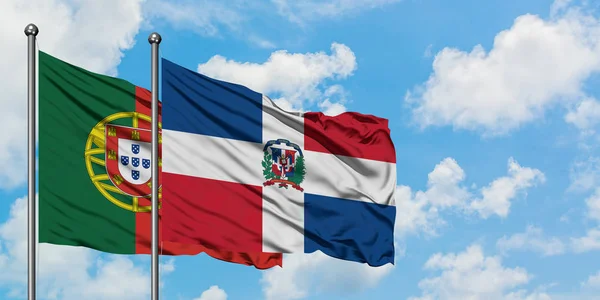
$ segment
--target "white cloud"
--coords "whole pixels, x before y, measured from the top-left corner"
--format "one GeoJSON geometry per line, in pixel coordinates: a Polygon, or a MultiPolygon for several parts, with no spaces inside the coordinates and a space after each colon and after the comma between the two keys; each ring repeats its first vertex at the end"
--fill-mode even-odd
{"type": "Polygon", "coordinates": [[[597,188],[594,194],[593,194],[585,200],[587,208],[587,213],[588,217],[599,222],[600,224],[600,187],[598,188],[597,188]]]}
{"type": "Polygon", "coordinates": [[[464,172],[453,158],[446,158],[437,164],[432,172],[428,174],[427,191],[418,191],[413,194],[410,187],[406,186],[399,186],[396,191],[396,205],[397,209],[396,226],[395,233],[401,237],[407,234],[421,231],[428,235],[437,235],[436,229],[446,223],[439,216],[439,210],[454,207],[463,207],[471,196],[466,187],[459,185],[465,178],[464,172]]]}
{"type": "Polygon", "coordinates": [[[423,55],[426,58],[428,58],[432,56],[433,55],[432,50],[433,48],[433,44],[429,44],[426,48],[423,55]]]}
{"type": "Polygon", "coordinates": [[[572,164],[570,171],[570,175],[571,183],[568,189],[570,191],[586,192],[595,188],[600,185],[600,157],[592,156],[586,159],[577,161],[572,164]]]}
{"type": "Polygon", "coordinates": [[[570,218],[569,215],[572,211],[572,209],[570,210],[566,213],[560,216],[559,221],[566,223],[569,223],[570,222],[570,218]]]}
{"type": "Polygon", "coordinates": [[[475,244],[470,246],[464,251],[457,254],[453,253],[445,254],[438,253],[431,256],[424,266],[426,270],[441,272],[436,276],[425,278],[419,282],[419,287],[422,291],[421,297],[412,299],[487,299],[491,300],[500,299],[549,299],[534,294],[529,298],[533,294],[528,295],[523,291],[512,291],[516,288],[527,284],[533,276],[521,267],[510,268],[503,266],[501,258],[497,256],[485,256],[480,245],[475,244]]]}
{"type": "Polygon", "coordinates": [[[327,88],[324,94],[325,99],[320,103],[318,103],[318,108],[326,115],[334,116],[342,113],[346,111],[345,102],[346,104],[346,93],[344,89],[341,85],[334,85],[327,88]]]}
{"type": "Polygon", "coordinates": [[[581,129],[588,129],[592,128],[600,123],[600,102],[595,99],[589,98],[579,103],[575,109],[571,111],[565,116],[565,120],[569,123],[573,124],[577,127],[581,129]]]}
{"type": "Polygon", "coordinates": [[[458,185],[465,179],[465,174],[463,170],[453,158],[447,158],[438,164],[437,164],[432,172],[428,174],[428,181],[427,183],[428,189],[426,193],[430,203],[434,206],[443,208],[461,205],[469,198],[469,193],[466,188],[458,185]]]}
{"type": "Polygon", "coordinates": [[[265,63],[243,63],[227,59],[219,55],[214,56],[206,62],[198,66],[198,72],[211,77],[244,85],[258,92],[268,95],[282,107],[292,108],[288,110],[302,110],[304,105],[312,105],[318,100],[327,109],[331,108],[334,113],[342,110],[343,101],[343,90],[340,85],[327,86],[324,81],[335,80],[340,80],[352,75],[356,67],[356,57],[350,48],[342,44],[334,43],[330,46],[332,53],[329,55],[323,52],[309,53],[291,53],[282,50],[273,52],[265,63]],[[332,102],[333,97],[342,98],[338,101],[332,102]]]}
{"type": "Polygon", "coordinates": [[[453,158],[446,158],[436,165],[433,171],[428,175],[427,190],[413,193],[409,186],[399,186],[396,192],[396,205],[397,209],[396,230],[397,234],[401,236],[411,233],[423,232],[428,235],[437,235],[436,229],[442,226],[446,223],[439,215],[442,210],[453,209],[468,213],[478,213],[481,218],[487,218],[491,215],[496,215],[505,219],[509,213],[512,200],[516,198],[520,191],[523,195],[525,190],[544,180],[544,176],[542,172],[536,169],[521,166],[511,157],[508,161],[508,176],[497,178],[487,186],[482,188],[477,192],[482,195],[477,197],[475,191],[471,191],[463,182],[466,176],[464,171],[453,158]]]}
{"type": "Polygon", "coordinates": [[[217,286],[211,286],[210,288],[203,292],[199,298],[195,298],[194,300],[227,300],[227,295],[225,291],[217,286]]]}
{"type": "Polygon", "coordinates": [[[258,36],[256,35],[249,35],[248,38],[251,43],[259,47],[260,48],[266,49],[270,49],[277,48],[276,44],[274,42],[258,36]]]}
{"type": "Polygon", "coordinates": [[[482,218],[486,218],[493,214],[503,217],[507,216],[509,212],[511,204],[510,200],[514,198],[518,192],[524,192],[529,188],[545,181],[545,176],[540,170],[520,166],[512,157],[508,162],[508,176],[502,177],[495,180],[488,186],[483,188],[481,192],[483,197],[474,201],[470,204],[470,208],[478,212],[482,218]]]}
{"type": "Polygon", "coordinates": [[[501,299],[506,300],[550,300],[555,299],[555,298],[544,292],[535,292],[529,293],[525,290],[520,290],[516,292],[512,292],[506,295],[501,299]]]}
{"type": "Polygon", "coordinates": [[[380,267],[373,267],[363,264],[331,258],[320,252],[310,254],[286,255],[284,258],[285,268],[275,268],[265,271],[261,280],[263,287],[263,291],[267,300],[284,300],[303,299],[312,293],[333,292],[340,294],[354,294],[375,286],[395,268],[390,263],[380,267]]]}
{"type": "Polygon", "coordinates": [[[328,115],[333,116],[338,115],[346,111],[346,108],[343,104],[339,103],[332,103],[328,98],[321,103],[320,102],[318,106],[325,115],[328,115]]]}
{"type": "MultiPolygon", "coordinates": [[[[136,265],[129,259],[125,257],[114,256],[105,261],[99,258],[95,264],[96,272],[91,272],[81,268],[84,264],[72,266],[82,273],[83,277],[78,279],[72,278],[67,281],[56,278],[66,273],[63,271],[53,274],[54,280],[51,285],[50,293],[62,299],[147,299],[149,296],[149,291],[144,289],[149,289],[149,275],[143,269],[136,265]]],[[[60,257],[67,259],[64,254],[60,257]]],[[[45,267],[41,263],[40,268],[45,267]]],[[[88,269],[92,266],[87,265],[88,269]]],[[[60,251],[59,248],[54,251],[60,251]]]]}
{"type": "Polygon", "coordinates": [[[559,239],[555,237],[545,237],[541,228],[531,226],[527,226],[525,233],[518,233],[508,237],[504,236],[498,240],[496,246],[501,252],[505,252],[513,250],[528,250],[541,253],[544,256],[551,256],[565,253],[566,247],[564,243],[559,239]]]}
{"type": "MultiPolygon", "coordinates": [[[[240,1],[230,0],[226,4],[220,1],[204,0],[178,0],[174,1],[156,0],[149,0],[144,6],[144,11],[147,16],[153,19],[164,20],[170,23],[174,28],[195,31],[203,35],[210,36],[214,36],[220,33],[219,26],[224,26],[230,30],[239,30],[242,25],[246,20],[242,11],[239,10],[240,1]]],[[[246,5],[245,9],[250,9],[246,5]]]]}
{"type": "Polygon", "coordinates": [[[170,274],[170,273],[174,272],[175,268],[175,259],[171,257],[165,262],[161,262],[159,265],[159,274],[162,275],[170,274]]]}
{"type": "MultiPolygon", "coordinates": [[[[101,299],[122,300],[148,299],[150,291],[150,276],[145,268],[138,267],[127,256],[119,255],[106,255],[102,256],[96,251],[81,247],[75,247],[44,244],[39,244],[38,283],[37,287],[40,297],[66,300],[73,299],[101,299]]],[[[8,288],[18,295],[25,294],[27,257],[27,209],[26,198],[19,198],[12,204],[9,219],[0,226],[0,285],[8,288]]],[[[166,271],[164,275],[175,269],[171,261],[161,268],[166,271]]]]}
{"type": "Polygon", "coordinates": [[[411,188],[407,186],[399,186],[396,190],[396,206],[397,210],[396,215],[395,230],[395,234],[402,238],[406,235],[421,232],[425,233],[426,235],[433,236],[437,235],[437,229],[445,224],[445,221],[439,217],[438,209],[436,207],[430,206],[428,198],[423,196],[426,194],[420,191],[416,193],[421,196],[413,196],[411,188]]]}
{"type": "MultiPolygon", "coordinates": [[[[574,253],[580,253],[600,250],[600,227],[592,228],[588,229],[584,236],[575,237],[571,237],[568,242],[555,237],[546,237],[541,229],[533,226],[528,226],[525,232],[512,235],[511,237],[503,237],[497,241],[497,248],[502,252],[514,250],[526,250],[538,252],[545,256],[549,256],[563,254],[568,250],[574,253]]],[[[595,221],[600,225],[600,187],[585,200],[587,210],[585,214],[590,220],[595,221]]]]}
{"type": "MultiPolygon", "coordinates": [[[[556,105],[568,105],[586,98],[582,88],[584,82],[593,74],[600,71],[600,21],[574,8],[567,8],[558,2],[554,9],[555,13],[551,19],[545,20],[537,16],[528,14],[517,17],[512,27],[497,34],[492,49],[488,52],[479,44],[469,52],[447,47],[438,52],[433,63],[433,72],[424,84],[407,93],[405,99],[412,107],[414,121],[422,127],[451,125],[456,129],[479,131],[485,136],[506,134],[524,124],[542,118],[545,112],[556,105]]],[[[568,119],[583,125],[584,119],[593,115],[573,113],[568,119]]],[[[589,101],[580,105],[591,105],[589,101]]]]}
{"type": "Polygon", "coordinates": [[[588,230],[586,235],[581,237],[571,238],[571,247],[575,253],[579,253],[591,251],[600,250],[600,228],[594,228],[588,230]]]}
{"type": "MultiPolygon", "coordinates": [[[[585,236],[571,238],[571,246],[574,252],[579,253],[591,251],[596,251],[600,250],[600,227],[595,228],[588,229],[588,230],[585,236]]],[[[600,224],[600,188],[596,188],[595,192],[591,195],[585,200],[587,211],[586,209],[586,214],[589,219],[596,221],[599,226],[600,224]]]]}
{"type": "Polygon", "coordinates": [[[600,271],[599,271],[594,275],[590,275],[586,281],[581,284],[583,288],[600,289],[600,271]]]}
{"type": "Polygon", "coordinates": [[[558,13],[562,12],[567,9],[568,9],[569,5],[572,1],[573,0],[555,0],[551,6],[550,12],[552,16],[556,16],[558,13]]]}
{"type": "Polygon", "coordinates": [[[23,32],[26,25],[31,22],[39,26],[38,44],[41,50],[93,71],[114,75],[123,55],[123,51],[131,48],[134,44],[134,37],[137,33],[142,20],[141,6],[142,0],[114,0],[92,1],[50,0],[34,0],[25,2],[18,0],[2,0],[0,4],[0,38],[5,46],[0,49],[0,88],[3,92],[0,102],[3,114],[3,128],[0,132],[0,188],[10,188],[25,182],[26,146],[26,96],[26,37],[23,32]]]}
{"type": "Polygon", "coordinates": [[[361,0],[307,0],[303,1],[287,0],[271,0],[276,6],[280,14],[288,17],[290,21],[303,25],[308,21],[320,18],[329,17],[338,17],[347,14],[363,10],[378,8],[390,4],[400,2],[400,0],[371,0],[367,1],[361,0]]]}

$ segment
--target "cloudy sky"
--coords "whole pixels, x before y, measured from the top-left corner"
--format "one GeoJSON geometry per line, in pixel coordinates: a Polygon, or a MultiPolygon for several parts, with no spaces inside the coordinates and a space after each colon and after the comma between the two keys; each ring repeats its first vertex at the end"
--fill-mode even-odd
{"type": "MultiPolygon", "coordinates": [[[[398,186],[396,192],[396,265],[377,268],[332,259],[320,254],[284,256],[284,267],[261,271],[212,259],[204,255],[161,259],[162,299],[189,300],[387,299],[595,299],[600,295],[600,76],[600,5],[594,1],[544,0],[475,1],[465,0],[272,0],[252,1],[186,0],[2,0],[0,6],[0,103],[3,121],[0,133],[0,299],[19,299],[25,296],[26,278],[26,39],[22,31],[27,23],[34,22],[41,28],[37,43],[43,51],[95,72],[118,76],[146,88],[150,86],[150,48],[146,39],[153,30],[162,33],[161,56],[210,76],[239,83],[270,96],[287,109],[336,114],[347,110],[388,117],[397,153],[398,186]]],[[[106,255],[89,249],[44,245],[39,246],[39,299],[149,299],[149,257],[106,255]]]]}

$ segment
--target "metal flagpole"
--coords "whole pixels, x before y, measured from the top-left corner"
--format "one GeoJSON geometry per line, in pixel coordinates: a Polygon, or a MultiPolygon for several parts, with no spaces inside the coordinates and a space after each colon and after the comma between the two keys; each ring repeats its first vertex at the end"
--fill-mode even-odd
{"type": "Polygon", "coordinates": [[[30,24],[25,27],[24,32],[28,39],[28,300],[36,300],[36,248],[37,244],[36,229],[36,200],[35,196],[36,188],[36,161],[35,157],[36,141],[36,92],[37,86],[36,69],[36,37],[39,31],[35,24],[30,24]]]}
{"type": "Polygon", "coordinates": [[[158,234],[158,182],[158,98],[158,70],[159,58],[158,54],[161,37],[158,33],[151,33],[148,40],[151,45],[151,110],[152,114],[151,118],[152,144],[151,158],[152,162],[151,197],[152,230],[151,273],[151,300],[159,300],[159,266],[158,245],[159,241],[158,234]]]}

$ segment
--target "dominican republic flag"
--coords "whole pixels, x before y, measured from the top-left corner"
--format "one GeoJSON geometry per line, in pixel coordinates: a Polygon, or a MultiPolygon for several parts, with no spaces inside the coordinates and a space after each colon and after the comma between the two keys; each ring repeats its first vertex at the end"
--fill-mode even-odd
{"type": "Polygon", "coordinates": [[[332,257],[379,266],[394,262],[394,227],[396,211],[394,196],[396,184],[396,160],[387,120],[357,113],[345,113],[333,117],[318,113],[290,113],[279,108],[268,98],[243,86],[216,80],[162,59],[162,194],[164,203],[161,209],[163,228],[161,240],[190,244],[199,244],[209,248],[243,252],[308,253],[320,251],[332,257]]]}

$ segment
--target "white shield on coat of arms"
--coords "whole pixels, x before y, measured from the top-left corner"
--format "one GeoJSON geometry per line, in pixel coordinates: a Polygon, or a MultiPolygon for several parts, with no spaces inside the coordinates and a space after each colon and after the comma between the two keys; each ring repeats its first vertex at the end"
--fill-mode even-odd
{"type": "MultiPolygon", "coordinates": [[[[106,169],[110,179],[119,190],[126,194],[136,197],[143,197],[151,194],[151,179],[152,175],[151,168],[151,131],[146,129],[126,127],[111,124],[106,126],[106,169]]],[[[161,157],[162,147],[159,147],[159,158],[161,157]]],[[[159,161],[159,175],[162,169],[159,161]]]]}
{"type": "Polygon", "coordinates": [[[129,140],[120,138],[118,141],[119,165],[119,171],[125,180],[133,184],[142,184],[148,182],[151,178],[151,143],[129,140]]]}

